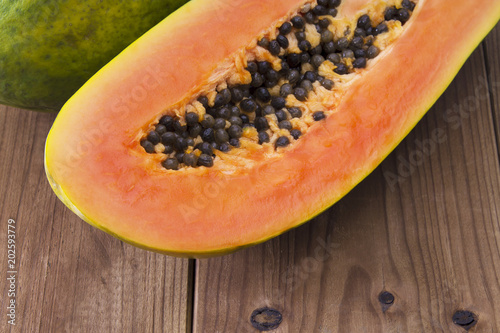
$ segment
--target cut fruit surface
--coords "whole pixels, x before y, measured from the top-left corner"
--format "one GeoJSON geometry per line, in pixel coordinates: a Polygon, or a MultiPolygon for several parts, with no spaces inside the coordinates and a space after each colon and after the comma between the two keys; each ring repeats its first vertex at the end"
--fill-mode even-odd
{"type": "Polygon", "coordinates": [[[449,84],[467,57],[500,17],[500,1],[485,1],[418,0],[248,1],[229,4],[225,1],[193,0],[134,43],[90,80],[64,107],[57,118],[47,140],[45,161],[48,178],[57,195],[83,219],[125,241],[150,250],[176,255],[205,256],[224,253],[269,239],[308,220],[337,201],[373,170],[408,133],[449,84]],[[447,12],[446,25],[442,22],[441,12],[447,12]]]}
{"type": "Polygon", "coordinates": [[[168,108],[160,119],[156,119],[142,136],[141,145],[147,153],[160,155],[154,160],[161,159],[161,165],[168,170],[183,170],[197,166],[214,167],[233,174],[244,170],[256,162],[256,156],[263,155],[268,159],[281,156],[316,123],[336,112],[337,106],[353,80],[360,76],[379,54],[396,40],[401,33],[403,25],[409,20],[416,4],[407,0],[401,3],[394,1],[369,3],[364,9],[365,13],[353,20],[346,17],[337,17],[340,1],[321,1],[315,6],[307,5],[297,14],[265,32],[243,51],[233,57],[231,64],[215,70],[211,79],[200,88],[201,92],[168,108]]]}

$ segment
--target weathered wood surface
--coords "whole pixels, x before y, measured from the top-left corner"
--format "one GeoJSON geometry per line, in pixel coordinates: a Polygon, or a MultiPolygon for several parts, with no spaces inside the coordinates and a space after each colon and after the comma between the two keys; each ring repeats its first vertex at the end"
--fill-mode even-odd
{"type": "Polygon", "coordinates": [[[456,310],[469,310],[478,317],[470,332],[500,332],[500,169],[497,146],[500,90],[499,26],[484,45],[476,50],[447,91],[422,121],[376,171],[336,205],[307,224],[262,245],[220,258],[197,261],[195,292],[194,332],[257,332],[248,321],[254,309],[269,307],[282,312],[282,322],[276,332],[312,332],[316,333],[353,332],[465,332],[464,328],[454,324],[452,318],[456,310]],[[395,299],[392,306],[383,306],[377,297],[384,291],[392,293],[395,299]]]}
{"type": "Polygon", "coordinates": [[[482,45],[485,51],[486,57],[485,57],[487,73],[489,82],[489,86],[491,93],[491,104],[494,116],[494,123],[497,140],[497,146],[500,147],[500,71],[500,28],[498,25],[486,38],[482,45]]]}
{"type": "Polygon", "coordinates": [[[2,274],[0,281],[0,332],[135,332],[186,332],[191,321],[189,317],[190,301],[189,260],[177,259],[147,252],[123,243],[83,222],[60,202],[52,192],[45,176],[43,164],[43,154],[45,139],[55,116],[0,106],[0,242],[0,270],[2,274]],[[14,219],[16,223],[17,294],[16,301],[16,327],[7,324],[8,286],[6,279],[7,263],[6,239],[8,219],[14,219]]]}
{"type": "Polygon", "coordinates": [[[468,310],[478,317],[469,332],[500,332],[500,170],[498,145],[500,141],[500,27],[497,27],[470,59],[444,95],[415,129],[375,172],[336,205],[309,223],[264,244],[223,257],[193,262],[150,253],[125,244],[85,224],[58,201],[46,181],[43,168],[43,145],[54,116],[0,106],[0,269],[3,273],[0,282],[0,332],[185,332],[208,333],[258,332],[249,322],[252,311],[266,306],[280,311],[283,320],[276,332],[326,333],[347,332],[464,332],[451,321],[456,310],[468,310]],[[5,278],[7,269],[7,220],[16,219],[17,298],[16,326],[7,325],[8,284],[5,278]],[[378,298],[382,291],[389,291],[394,297],[393,305],[382,305],[378,298]]]}

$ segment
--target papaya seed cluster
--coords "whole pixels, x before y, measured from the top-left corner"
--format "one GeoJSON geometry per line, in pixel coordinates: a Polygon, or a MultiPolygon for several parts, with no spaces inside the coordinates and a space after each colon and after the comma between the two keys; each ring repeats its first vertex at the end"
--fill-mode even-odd
{"type": "Polygon", "coordinates": [[[375,45],[377,39],[390,31],[390,21],[398,21],[403,26],[410,18],[416,4],[409,0],[403,0],[400,7],[392,6],[386,8],[381,22],[375,22],[367,13],[358,17],[354,33],[347,32],[341,37],[336,36],[333,23],[342,0],[318,0],[314,5],[306,4],[299,13],[280,25],[275,32],[258,40],[256,47],[264,50],[268,60],[247,60],[245,69],[251,77],[249,84],[221,84],[213,91],[200,94],[181,117],[164,114],[155,126],[140,142],[147,153],[167,155],[161,166],[169,170],[178,170],[184,167],[213,167],[217,152],[227,153],[234,149],[243,149],[242,141],[252,141],[259,145],[271,145],[275,150],[284,149],[297,141],[314,122],[322,121],[328,117],[328,110],[307,110],[301,106],[313,96],[327,93],[335,88],[335,82],[329,75],[343,76],[354,75],[363,70],[370,60],[378,56],[382,50],[375,45]]]}

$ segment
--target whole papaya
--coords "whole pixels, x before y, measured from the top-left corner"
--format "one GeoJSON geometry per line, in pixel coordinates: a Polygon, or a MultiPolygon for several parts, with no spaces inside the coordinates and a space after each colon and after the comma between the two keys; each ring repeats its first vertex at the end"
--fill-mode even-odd
{"type": "Polygon", "coordinates": [[[0,103],[17,107],[40,111],[58,111],[62,106],[90,77],[131,43],[188,0],[31,0],[27,1],[13,0],[0,0],[0,103]]]}

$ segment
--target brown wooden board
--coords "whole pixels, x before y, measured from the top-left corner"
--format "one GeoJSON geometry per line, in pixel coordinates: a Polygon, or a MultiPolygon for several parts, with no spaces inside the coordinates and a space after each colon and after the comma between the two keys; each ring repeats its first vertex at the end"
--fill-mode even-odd
{"type": "Polygon", "coordinates": [[[187,332],[190,322],[190,265],[188,261],[151,253],[123,243],[83,222],[57,199],[46,180],[43,163],[43,154],[45,139],[55,116],[0,106],[0,233],[0,270],[2,274],[0,281],[0,332],[187,332]],[[7,306],[12,298],[7,296],[10,284],[6,279],[7,271],[7,227],[9,218],[15,220],[16,242],[16,326],[8,325],[7,306]]]}
{"type": "Polygon", "coordinates": [[[485,57],[490,90],[491,94],[491,103],[494,114],[494,124],[497,137],[497,145],[500,146],[500,26],[497,26],[486,38],[483,44],[486,57],[485,57]]]}
{"type": "Polygon", "coordinates": [[[487,73],[483,47],[477,49],[446,92],[413,131],[373,173],[341,201],[309,223],[268,242],[225,257],[197,261],[194,321],[194,332],[259,332],[249,323],[253,311],[266,307],[279,311],[255,316],[256,323],[272,325],[282,314],[282,323],[275,332],[312,332],[316,333],[353,332],[465,332],[465,328],[478,332],[500,332],[500,171],[488,79],[500,78],[498,62],[498,29],[488,43],[489,55],[489,70],[496,73],[487,73]],[[472,316],[474,327],[467,327],[468,316],[472,316]],[[382,291],[387,293],[379,300],[382,291]]]}

